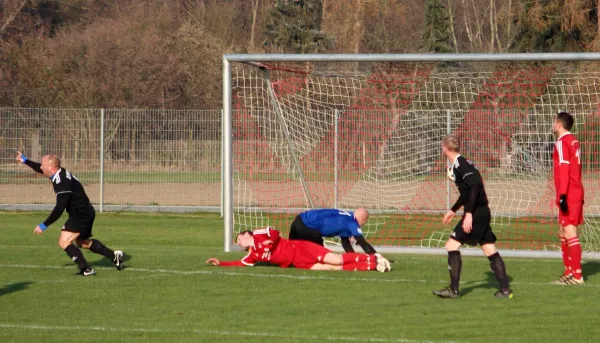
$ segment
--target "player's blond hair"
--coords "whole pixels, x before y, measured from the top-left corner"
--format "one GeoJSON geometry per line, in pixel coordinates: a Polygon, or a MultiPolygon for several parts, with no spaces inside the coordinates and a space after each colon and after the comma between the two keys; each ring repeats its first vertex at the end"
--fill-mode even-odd
{"type": "Polygon", "coordinates": [[[458,138],[454,135],[447,135],[443,140],[442,142],[443,146],[447,148],[449,151],[458,152],[460,151],[460,142],[458,138]]]}

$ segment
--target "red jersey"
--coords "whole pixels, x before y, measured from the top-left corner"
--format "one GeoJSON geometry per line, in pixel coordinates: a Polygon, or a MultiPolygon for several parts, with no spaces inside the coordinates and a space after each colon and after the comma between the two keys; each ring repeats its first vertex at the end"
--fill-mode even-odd
{"type": "Polygon", "coordinates": [[[284,268],[288,267],[293,263],[294,255],[294,248],[292,242],[286,239],[280,237],[280,233],[276,230],[270,227],[266,227],[266,228],[253,231],[254,245],[249,249],[249,253],[241,261],[227,262],[221,262],[220,266],[252,266],[257,262],[266,262],[274,264],[284,268]]]}
{"type": "Polygon", "coordinates": [[[557,202],[561,194],[567,194],[567,202],[582,202],[584,198],[584,191],[581,178],[581,159],[580,144],[571,132],[567,132],[559,137],[555,145],[553,154],[554,174],[557,202]]]}

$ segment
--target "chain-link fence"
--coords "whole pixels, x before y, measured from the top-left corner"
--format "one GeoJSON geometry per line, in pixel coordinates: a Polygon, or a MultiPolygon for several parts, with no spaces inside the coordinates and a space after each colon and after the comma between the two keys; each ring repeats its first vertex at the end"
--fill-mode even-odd
{"type": "Polygon", "coordinates": [[[17,150],[21,151],[32,160],[39,161],[44,154],[56,154],[62,159],[62,165],[81,180],[92,203],[103,210],[165,211],[176,212],[199,211],[221,211],[221,110],[62,109],[42,109],[0,108],[0,209],[33,209],[50,208],[55,204],[52,189],[47,179],[35,173],[26,166],[17,164],[15,160],[17,150]]]}

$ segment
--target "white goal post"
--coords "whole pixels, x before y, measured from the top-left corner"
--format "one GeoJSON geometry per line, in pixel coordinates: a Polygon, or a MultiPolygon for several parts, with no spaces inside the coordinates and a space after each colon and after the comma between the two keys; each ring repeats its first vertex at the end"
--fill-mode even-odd
{"type": "MultiPolygon", "coordinates": [[[[368,239],[382,253],[446,254],[442,245],[454,227],[441,225],[441,216],[456,198],[456,189],[445,177],[446,162],[440,155],[440,142],[445,134],[457,134],[463,143],[462,151],[482,172],[493,216],[492,226],[499,239],[499,246],[504,256],[560,258],[552,176],[552,120],[559,111],[571,112],[577,121],[574,130],[582,145],[584,184],[586,188],[585,223],[580,231],[585,259],[600,259],[600,69],[600,53],[541,53],[531,54],[228,54],[223,56],[222,192],[224,227],[224,251],[231,251],[235,233],[268,225],[286,233],[295,215],[310,208],[334,207],[349,210],[365,206],[372,215],[364,230],[368,239]]],[[[465,255],[481,255],[480,249],[463,249],[465,255]]]]}

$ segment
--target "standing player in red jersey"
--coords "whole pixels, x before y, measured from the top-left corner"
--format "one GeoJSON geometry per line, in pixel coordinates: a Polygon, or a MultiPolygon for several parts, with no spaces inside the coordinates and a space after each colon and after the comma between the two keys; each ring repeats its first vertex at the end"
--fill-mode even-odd
{"type": "Polygon", "coordinates": [[[383,273],[391,270],[390,264],[385,258],[374,255],[355,253],[336,254],[322,246],[308,241],[291,241],[281,237],[278,231],[270,227],[252,231],[243,231],[236,237],[237,245],[243,248],[249,249],[249,253],[239,261],[221,261],[215,258],[211,258],[206,262],[218,266],[252,266],[258,262],[267,262],[285,268],[292,266],[299,269],[364,271],[375,270],[383,273]]]}
{"type": "Polygon", "coordinates": [[[556,203],[559,208],[559,235],[565,271],[559,279],[552,282],[554,284],[570,285],[583,284],[581,265],[582,251],[577,232],[577,226],[583,224],[583,213],[584,191],[581,179],[581,161],[580,144],[573,134],[568,131],[574,126],[574,118],[569,113],[559,112],[553,123],[553,132],[557,138],[553,152],[554,178],[556,193],[556,203]]]}

